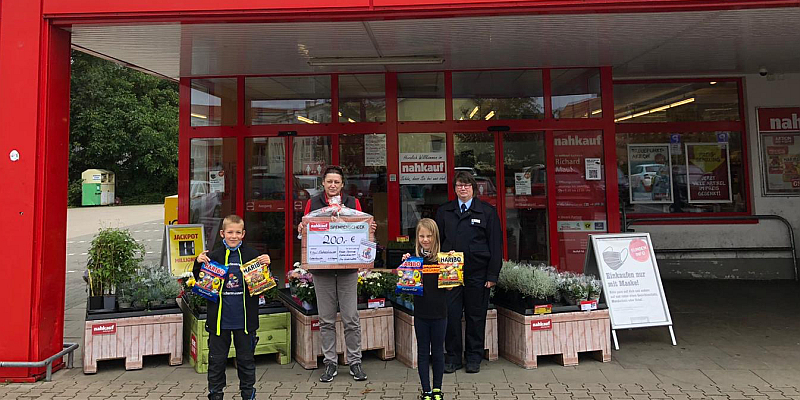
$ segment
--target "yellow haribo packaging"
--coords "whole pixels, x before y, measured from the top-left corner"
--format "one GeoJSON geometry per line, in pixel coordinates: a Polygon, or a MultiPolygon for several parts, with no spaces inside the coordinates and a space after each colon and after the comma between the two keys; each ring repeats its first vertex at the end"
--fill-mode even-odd
{"type": "Polygon", "coordinates": [[[269,269],[269,264],[260,263],[257,258],[242,265],[241,270],[249,291],[252,296],[259,295],[276,286],[277,285],[269,269]]]}
{"type": "Polygon", "coordinates": [[[437,255],[439,266],[438,288],[450,288],[464,285],[463,284],[463,275],[464,255],[462,252],[444,253],[440,252],[437,255]]]}

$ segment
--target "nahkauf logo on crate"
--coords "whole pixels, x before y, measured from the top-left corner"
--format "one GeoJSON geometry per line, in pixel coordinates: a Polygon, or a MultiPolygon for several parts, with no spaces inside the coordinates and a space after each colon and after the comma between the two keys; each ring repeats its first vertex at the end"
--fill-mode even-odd
{"type": "Polygon", "coordinates": [[[112,334],[116,334],[116,323],[106,323],[104,324],[96,324],[92,325],[92,335],[112,334]]]}

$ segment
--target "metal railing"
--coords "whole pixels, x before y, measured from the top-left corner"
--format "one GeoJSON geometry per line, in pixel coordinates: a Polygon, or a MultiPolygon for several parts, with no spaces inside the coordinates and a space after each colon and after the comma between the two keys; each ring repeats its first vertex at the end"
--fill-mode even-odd
{"type": "Polygon", "coordinates": [[[52,363],[57,359],[68,354],[68,358],[66,366],[67,370],[73,368],[74,356],[73,352],[80,346],[76,343],[64,343],[62,351],[42,361],[36,362],[0,362],[0,367],[34,368],[46,367],[45,381],[51,381],[52,375],[52,363]]]}
{"type": "Polygon", "coordinates": [[[782,222],[787,228],[790,246],[777,246],[757,247],[753,246],[735,247],[726,247],[722,248],[716,247],[689,248],[671,249],[653,249],[658,253],[712,252],[758,251],[782,251],[791,252],[792,263],[794,270],[794,278],[797,282],[799,278],[795,242],[793,230],[791,223],[783,217],[776,215],[760,215],[744,216],[722,217],[669,217],[647,218],[637,218],[627,219],[627,215],[623,214],[623,232],[628,231],[630,226],[637,223],[656,222],[681,222],[704,221],[745,221],[776,220],[782,222]]]}

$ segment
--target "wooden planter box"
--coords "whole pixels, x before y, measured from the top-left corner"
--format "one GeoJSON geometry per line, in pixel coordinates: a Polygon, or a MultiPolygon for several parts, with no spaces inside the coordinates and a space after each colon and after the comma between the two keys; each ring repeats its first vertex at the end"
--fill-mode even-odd
{"type": "Polygon", "coordinates": [[[538,355],[556,355],[563,366],[578,365],[578,352],[591,352],[594,357],[603,362],[611,361],[611,332],[609,310],[581,311],[539,315],[523,315],[498,306],[498,315],[499,351],[501,356],[527,369],[536,368],[538,355]]]}
{"type": "MultiPolygon", "coordinates": [[[[397,359],[408,367],[417,369],[417,342],[414,327],[414,317],[408,309],[397,307],[394,311],[395,324],[396,354],[397,359]]],[[[497,312],[494,308],[487,311],[487,316],[485,332],[485,353],[484,357],[490,361],[498,360],[497,312]]],[[[462,318],[462,342],[464,338],[465,322],[462,318]]]]}
{"type": "Polygon", "coordinates": [[[170,310],[145,311],[110,314],[106,314],[101,317],[86,316],[85,327],[83,357],[83,370],[85,374],[97,373],[97,361],[124,358],[126,370],[141,369],[143,364],[143,356],[162,354],[170,354],[169,365],[177,365],[182,364],[182,357],[183,315],[177,307],[170,310]]]}
{"type": "MultiPolygon", "coordinates": [[[[314,314],[307,314],[298,307],[291,299],[287,300],[282,298],[292,316],[292,329],[293,355],[296,362],[307,369],[314,369],[318,367],[318,357],[322,355],[318,316],[314,314]]],[[[392,306],[374,309],[359,309],[359,314],[361,330],[361,350],[379,350],[378,356],[384,361],[395,357],[395,335],[393,310],[392,306]]],[[[336,351],[339,355],[339,362],[344,365],[345,342],[343,325],[339,314],[337,313],[336,329],[337,333],[336,351]]]]}
{"type": "MultiPolygon", "coordinates": [[[[259,338],[255,351],[255,355],[270,354],[275,354],[278,364],[288,364],[291,360],[291,316],[284,306],[269,308],[261,308],[259,318],[259,328],[256,334],[259,338]]],[[[184,322],[183,339],[189,363],[197,373],[206,373],[208,369],[208,333],[205,328],[206,318],[205,314],[196,315],[183,300],[179,298],[179,303],[184,313],[184,322]]],[[[235,357],[236,353],[233,344],[228,354],[229,358],[235,357]]]]}

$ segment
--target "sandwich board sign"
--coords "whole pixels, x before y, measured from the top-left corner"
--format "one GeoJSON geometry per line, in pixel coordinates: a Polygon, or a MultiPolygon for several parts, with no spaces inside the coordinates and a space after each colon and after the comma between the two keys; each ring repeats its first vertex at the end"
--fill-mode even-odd
{"type": "Polygon", "coordinates": [[[615,350],[620,350],[615,330],[663,326],[668,326],[673,345],[676,345],[672,322],[651,240],[649,233],[591,234],[586,254],[584,270],[587,275],[599,276],[602,282],[604,296],[609,309],[615,350]]]}

